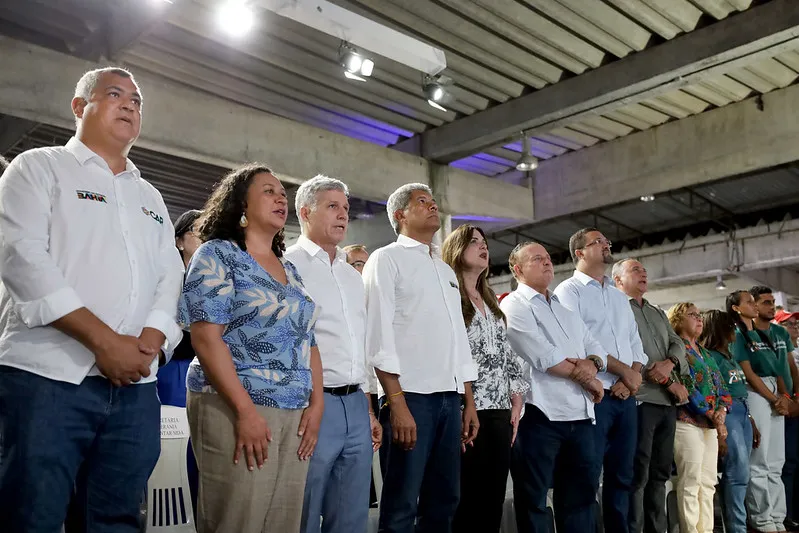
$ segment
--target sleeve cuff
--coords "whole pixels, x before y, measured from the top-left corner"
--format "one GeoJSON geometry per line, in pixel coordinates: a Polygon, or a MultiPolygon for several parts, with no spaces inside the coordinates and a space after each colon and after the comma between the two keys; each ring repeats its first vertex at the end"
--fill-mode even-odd
{"type": "Polygon", "coordinates": [[[533,368],[543,373],[549,372],[549,369],[557,365],[565,360],[566,358],[558,354],[557,350],[553,349],[552,352],[545,357],[533,362],[533,368]]]}
{"type": "Polygon", "coordinates": [[[47,325],[84,306],[75,290],[70,287],[64,287],[42,298],[30,302],[16,303],[15,309],[27,327],[31,328],[43,326],[47,325]]]}
{"type": "Polygon", "coordinates": [[[176,322],[174,317],[163,311],[159,310],[152,310],[148,316],[143,327],[147,327],[155,329],[162,332],[165,336],[165,342],[162,348],[166,356],[168,351],[171,359],[171,353],[179,343],[182,338],[182,331],[176,322]]]}
{"type": "Polygon", "coordinates": [[[471,362],[466,364],[462,365],[461,369],[462,381],[463,383],[476,381],[478,377],[478,366],[473,362],[471,362]]]}
{"type": "Polygon", "coordinates": [[[375,368],[387,373],[392,374],[401,375],[399,361],[398,357],[394,354],[390,354],[385,352],[379,352],[373,356],[372,364],[375,368]]]}

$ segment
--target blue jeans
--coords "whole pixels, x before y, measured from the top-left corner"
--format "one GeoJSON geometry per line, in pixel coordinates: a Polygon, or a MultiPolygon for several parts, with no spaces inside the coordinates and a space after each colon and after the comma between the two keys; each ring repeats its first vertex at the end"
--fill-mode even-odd
{"type": "Polygon", "coordinates": [[[629,527],[630,504],[633,491],[633,482],[634,462],[637,440],[637,416],[636,401],[633,397],[624,400],[611,396],[610,391],[606,390],[602,401],[595,407],[597,460],[595,476],[599,476],[601,471],[603,477],[602,502],[604,530],[608,532],[627,531],[629,527]]]}
{"type": "Polygon", "coordinates": [[[727,442],[727,453],[722,459],[722,478],[721,483],[723,492],[725,508],[725,530],[729,533],[747,533],[747,513],[745,503],[746,492],[749,481],[749,458],[752,448],[753,432],[747,407],[743,400],[736,398],[726,419],[726,425],[728,433],[727,442]]]}
{"type": "Polygon", "coordinates": [[[320,529],[320,517],[323,517],[321,530],[325,533],[346,533],[366,531],[368,523],[369,495],[372,458],[371,428],[367,397],[361,390],[341,397],[324,392],[324,412],[319,434],[319,439],[310,463],[305,486],[304,499],[300,532],[305,533],[318,533],[320,529]]]}
{"type": "Polygon", "coordinates": [[[88,377],[79,385],[51,380],[31,373],[7,367],[0,367],[0,430],[2,444],[0,450],[0,522],[5,533],[58,533],[64,523],[71,495],[75,489],[74,510],[81,515],[79,521],[88,533],[134,533],[139,531],[139,509],[148,479],[160,455],[160,407],[155,382],[118,388],[102,377],[88,377]]]}
{"type": "Polygon", "coordinates": [[[554,487],[553,503],[558,533],[587,533],[596,530],[595,504],[598,481],[595,465],[600,459],[596,445],[596,428],[589,419],[566,422],[552,422],[535,406],[527,404],[525,414],[520,422],[512,453],[511,470],[514,486],[514,503],[518,533],[547,533],[552,530],[546,501],[549,488],[554,487]]]}
{"type": "Polygon", "coordinates": [[[393,442],[389,414],[389,409],[381,409],[381,419],[387,446],[385,476],[380,505],[379,533],[450,533],[459,498],[461,459],[461,434],[462,424],[460,395],[455,392],[440,392],[429,394],[405,393],[405,400],[415,421],[417,432],[417,442],[412,450],[406,451],[393,442]]]}

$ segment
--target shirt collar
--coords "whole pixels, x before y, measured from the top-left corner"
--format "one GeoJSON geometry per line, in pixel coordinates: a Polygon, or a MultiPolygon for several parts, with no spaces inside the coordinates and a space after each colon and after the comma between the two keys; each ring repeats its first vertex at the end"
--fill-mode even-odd
{"type": "MultiPolygon", "coordinates": [[[[521,282],[520,281],[516,290],[516,291],[529,300],[533,301],[532,300],[539,297],[545,301],[546,301],[546,294],[541,293],[529,286],[521,282]]],[[[547,290],[549,293],[549,297],[550,301],[559,301],[556,295],[552,293],[547,290]]]]}
{"type": "MultiPolygon", "coordinates": [[[[94,152],[76,137],[72,136],[64,147],[76,158],[80,165],[85,166],[88,161],[93,160],[111,171],[104,159],[94,152]]],[[[128,173],[132,173],[134,177],[139,178],[140,172],[131,160],[126,158],[126,170],[120,174],[128,173]]]]}
{"type": "Polygon", "coordinates": [[[420,248],[424,249],[425,253],[431,253],[438,254],[438,248],[434,243],[429,246],[425,244],[402,234],[401,233],[398,237],[396,242],[400,245],[406,248],[420,248]]]}
{"type": "MultiPolygon", "coordinates": [[[[304,235],[301,234],[298,238],[296,244],[308,253],[311,257],[319,257],[325,261],[329,261],[329,256],[326,251],[317,244],[309,239],[304,235]]],[[[334,262],[346,260],[346,255],[341,248],[337,247],[334,262]]]]}
{"type": "MultiPolygon", "coordinates": [[[[652,306],[648,301],[646,298],[642,298],[642,303],[640,306],[641,309],[648,306],[652,307],[652,306]]],[[[628,296],[628,300],[635,303],[635,305],[638,305],[636,298],[628,296]]]]}
{"type": "MultiPolygon", "coordinates": [[[[592,282],[599,285],[599,282],[590,276],[576,269],[574,271],[573,277],[579,281],[584,285],[588,285],[592,282]]],[[[603,286],[607,286],[611,281],[609,276],[605,275],[603,279],[603,286]]]]}

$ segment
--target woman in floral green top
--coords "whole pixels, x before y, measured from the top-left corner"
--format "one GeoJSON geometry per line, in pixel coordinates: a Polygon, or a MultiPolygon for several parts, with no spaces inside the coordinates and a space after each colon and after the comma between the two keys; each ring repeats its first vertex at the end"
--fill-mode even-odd
{"type": "Polygon", "coordinates": [[[669,320],[675,331],[684,341],[690,373],[685,379],[685,384],[690,393],[688,405],[678,407],[678,419],[675,435],[674,452],[677,469],[677,492],[680,529],[681,533],[712,533],[714,519],[713,500],[717,478],[718,436],[726,437],[725,419],[732,402],[717,365],[711,356],[697,341],[703,330],[702,317],[694,304],[685,302],[675,305],[668,313],[669,320]]]}

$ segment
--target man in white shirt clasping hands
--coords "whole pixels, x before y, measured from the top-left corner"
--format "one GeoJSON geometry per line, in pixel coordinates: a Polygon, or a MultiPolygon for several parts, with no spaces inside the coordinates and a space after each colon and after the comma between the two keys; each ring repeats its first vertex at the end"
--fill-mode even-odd
{"type": "Polygon", "coordinates": [[[18,155],[0,180],[0,473],[0,520],[6,533],[52,533],[61,529],[74,488],[76,522],[85,523],[85,530],[94,533],[138,532],[141,497],[160,453],[160,409],[155,380],[160,349],[168,356],[183,337],[174,317],[183,279],[183,265],[175,245],[173,228],[160,193],[143,179],[127,155],[140,133],[143,95],[130,73],[119,68],[89,71],[79,81],[71,104],[78,130],[65,146],[34,149],[18,155]]]}
{"type": "Polygon", "coordinates": [[[515,352],[530,365],[531,390],[527,393],[525,413],[520,422],[512,457],[511,472],[513,479],[517,526],[519,533],[534,533],[550,531],[546,492],[554,486],[555,519],[559,533],[583,533],[595,530],[594,505],[599,476],[594,467],[599,456],[596,446],[595,405],[602,400],[604,392],[602,384],[595,375],[607,365],[606,354],[578,315],[566,309],[548,289],[555,276],[551,258],[539,243],[527,242],[516,246],[509,256],[509,266],[519,284],[516,290],[503,299],[500,306],[507,318],[508,339],[515,352]]]}

